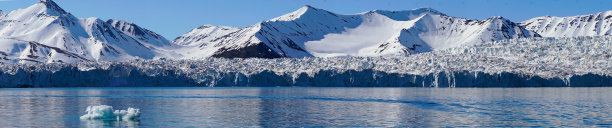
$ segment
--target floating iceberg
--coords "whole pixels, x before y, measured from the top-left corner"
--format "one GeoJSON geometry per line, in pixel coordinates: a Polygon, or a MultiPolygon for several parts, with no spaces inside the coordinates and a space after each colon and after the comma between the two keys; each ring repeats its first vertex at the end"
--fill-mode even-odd
{"type": "Polygon", "coordinates": [[[100,106],[88,106],[86,110],[87,114],[84,115],[79,118],[82,120],[103,120],[130,121],[137,120],[137,119],[140,115],[140,110],[135,108],[131,108],[131,107],[126,110],[114,110],[112,106],[102,105],[98,105],[100,106]]]}

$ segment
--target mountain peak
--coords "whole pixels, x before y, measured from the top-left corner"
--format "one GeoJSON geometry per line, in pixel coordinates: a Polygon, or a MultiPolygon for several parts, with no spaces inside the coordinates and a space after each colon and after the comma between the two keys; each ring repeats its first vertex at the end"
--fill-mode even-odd
{"type": "Polygon", "coordinates": [[[137,25],[130,22],[120,20],[110,19],[105,22],[107,23],[121,31],[122,31],[131,35],[137,36],[141,36],[146,34],[147,32],[148,31],[144,29],[137,25]]]}
{"type": "Polygon", "coordinates": [[[438,14],[442,14],[441,12],[431,8],[425,7],[423,8],[418,8],[410,10],[397,11],[381,10],[374,10],[369,12],[383,13],[381,12],[390,13],[414,13],[412,14],[423,13],[438,14]]]}
{"type": "Polygon", "coordinates": [[[211,29],[220,28],[234,28],[236,27],[227,26],[215,25],[208,24],[200,26],[197,28],[195,29],[206,29],[213,28],[211,29]]]}
{"type": "Polygon", "coordinates": [[[299,9],[293,12],[296,13],[301,13],[301,14],[312,11],[317,11],[321,9],[319,9],[309,5],[305,5],[299,9]]]}
{"type": "Polygon", "coordinates": [[[109,24],[116,29],[128,35],[141,42],[146,42],[146,43],[158,46],[165,46],[170,45],[169,41],[162,36],[154,32],[147,29],[141,27],[131,22],[124,21],[120,20],[110,19],[105,22],[109,24]]]}
{"type": "Polygon", "coordinates": [[[400,11],[396,11],[380,10],[375,10],[367,12],[369,13],[377,13],[388,17],[394,20],[402,21],[406,21],[410,20],[415,19],[423,15],[429,14],[436,15],[444,15],[444,14],[438,11],[431,8],[416,8],[416,9],[400,11]]]}
{"type": "Polygon", "coordinates": [[[38,3],[28,8],[41,8],[46,9],[43,11],[42,9],[40,13],[45,13],[51,15],[57,15],[68,14],[68,12],[67,12],[58,5],[52,0],[40,0],[38,3]]]}
{"type": "Polygon", "coordinates": [[[199,29],[204,29],[214,27],[216,26],[209,24],[205,24],[207,25],[203,25],[199,27],[197,28],[199,29]]]}
{"type": "Polygon", "coordinates": [[[275,18],[269,21],[289,21],[294,20],[303,16],[304,15],[314,13],[326,13],[334,15],[337,15],[328,11],[321,9],[316,8],[309,5],[304,5],[304,6],[297,10],[279,17],[275,18]]]}
{"type": "Polygon", "coordinates": [[[512,22],[512,21],[501,16],[495,16],[488,18],[487,21],[499,21],[508,22],[512,22]]]}
{"type": "Polygon", "coordinates": [[[493,16],[488,19],[506,19],[501,16],[493,16]]]}
{"type": "Polygon", "coordinates": [[[422,7],[424,8],[419,8],[413,9],[413,11],[424,12],[436,13],[437,15],[437,13],[441,14],[442,13],[432,8],[426,7],[422,7]]]}

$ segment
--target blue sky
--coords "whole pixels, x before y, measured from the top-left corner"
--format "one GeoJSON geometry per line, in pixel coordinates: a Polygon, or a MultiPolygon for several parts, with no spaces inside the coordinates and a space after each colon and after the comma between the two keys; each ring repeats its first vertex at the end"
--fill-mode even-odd
{"type": "MultiPolygon", "coordinates": [[[[408,10],[421,7],[430,7],[451,16],[473,19],[484,19],[494,16],[502,16],[517,22],[540,16],[572,16],[612,10],[612,0],[54,0],[63,8],[80,18],[97,17],[104,19],[117,19],[129,21],[161,34],[171,40],[198,26],[207,24],[240,27],[252,25],[258,22],[280,16],[298,9],[304,5],[309,5],[341,14],[353,14],[377,9],[386,10],[408,10]]],[[[0,10],[11,11],[18,8],[26,8],[39,0],[0,0],[0,10]]]]}

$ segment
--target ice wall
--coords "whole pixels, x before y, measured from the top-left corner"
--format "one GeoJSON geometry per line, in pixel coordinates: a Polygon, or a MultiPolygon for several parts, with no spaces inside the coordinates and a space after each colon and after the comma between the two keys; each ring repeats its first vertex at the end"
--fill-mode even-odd
{"type": "Polygon", "coordinates": [[[380,86],[391,87],[543,87],[612,86],[612,37],[608,36],[598,37],[551,38],[536,38],[507,40],[488,43],[476,46],[454,48],[446,50],[420,54],[407,57],[355,57],[333,58],[305,58],[297,59],[293,58],[271,59],[234,59],[212,58],[200,60],[136,60],[125,62],[88,62],[65,64],[44,64],[38,65],[22,64],[0,65],[0,87],[87,87],[132,86],[142,87],[155,86],[206,86],[210,87],[233,86],[332,86],[336,87],[359,86],[376,87],[380,86]]]}
{"type": "Polygon", "coordinates": [[[491,74],[482,72],[456,71],[447,71],[424,74],[412,74],[390,73],[368,69],[359,71],[355,70],[342,71],[330,70],[323,70],[310,74],[306,73],[292,74],[279,74],[272,71],[264,71],[252,74],[245,74],[238,72],[222,72],[214,70],[209,70],[205,71],[201,74],[193,75],[187,73],[174,70],[164,70],[156,71],[140,70],[134,67],[121,67],[111,66],[107,69],[98,69],[82,71],[72,67],[66,67],[54,72],[50,71],[28,72],[21,70],[15,74],[4,73],[0,74],[1,87],[115,87],[119,86],[142,87],[155,87],[159,86],[174,87],[257,87],[292,86],[337,87],[569,87],[567,86],[575,87],[582,86],[589,87],[612,86],[612,77],[604,75],[594,74],[572,75],[574,76],[563,78],[546,78],[521,74],[504,72],[491,74]]]}

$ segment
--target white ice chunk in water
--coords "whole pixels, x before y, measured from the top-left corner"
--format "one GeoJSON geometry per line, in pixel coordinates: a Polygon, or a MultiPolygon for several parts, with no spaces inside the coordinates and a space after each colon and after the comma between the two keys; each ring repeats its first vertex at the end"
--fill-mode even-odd
{"type": "Polygon", "coordinates": [[[140,115],[140,109],[132,108],[131,107],[126,110],[114,110],[112,106],[104,105],[101,105],[97,106],[88,106],[86,110],[87,114],[84,115],[80,117],[80,119],[85,120],[115,120],[119,121],[124,120],[124,121],[137,120],[137,119],[140,115]]]}

